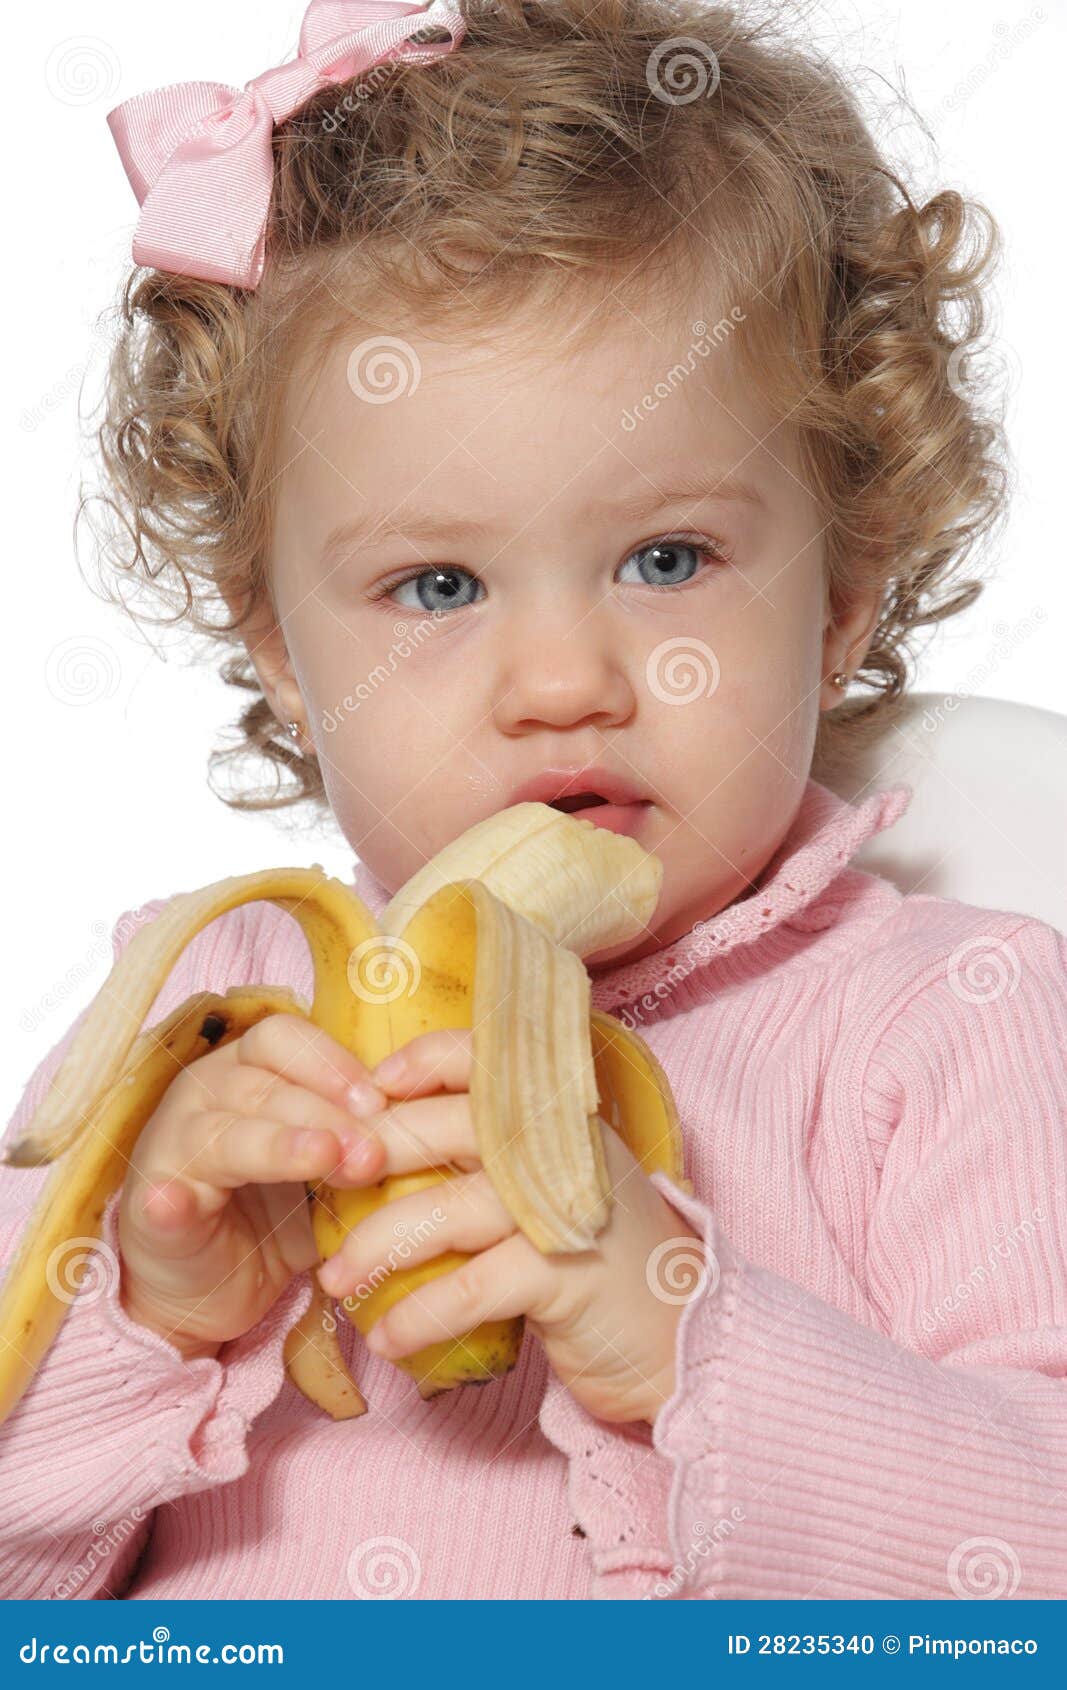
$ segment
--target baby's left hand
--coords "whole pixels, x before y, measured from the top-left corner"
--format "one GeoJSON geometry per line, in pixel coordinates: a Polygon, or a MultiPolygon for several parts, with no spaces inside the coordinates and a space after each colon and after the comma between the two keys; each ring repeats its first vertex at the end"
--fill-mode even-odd
{"type": "Polygon", "coordinates": [[[357,1225],[338,1252],[318,1269],[322,1288],[341,1300],[391,1262],[399,1227],[404,1226],[406,1268],[451,1249],[472,1253],[470,1261],[412,1291],[375,1323],[366,1340],[377,1353],[394,1359],[448,1336],[459,1336],[486,1320],[524,1315],[544,1345],[551,1367],[587,1411],[606,1422],[652,1421],[673,1392],[676,1330],[686,1299],[663,1292],[665,1246],[676,1245],[699,1288],[704,1270],[704,1244],[678,1211],[664,1200],[616,1132],[603,1123],[606,1163],[614,1197],[610,1218],[591,1250],[543,1255],[517,1228],[479,1161],[469,1103],[471,1032],[453,1029],[422,1034],[403,1047],[406,1070],[395,1080],[371,1071],[381,1093],[406,1100],[363,1118],[380,1146],[366,1173],[366,1183],[450,1162],[460,1171],[452,1178],[381,1206],[357,1225]]]}

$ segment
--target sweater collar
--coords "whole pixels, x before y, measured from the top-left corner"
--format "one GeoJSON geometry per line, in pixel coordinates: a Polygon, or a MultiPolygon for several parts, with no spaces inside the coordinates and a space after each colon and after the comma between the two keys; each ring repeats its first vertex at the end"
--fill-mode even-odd
{"type": "MultiPolygon", "coordinates": [[[[796,814],[782,842],[761,873],[758,886],[652,954],[631,963],[621,962],[590,969],[592,1007],[605,1010],[630,1002],[655,988],[669,969],[676,979],[781,926],[815,929],[831,924],[839,910],[831,900],[818,907],[820,896],[868,839],[894,824],[910,804],[914,789],[906,783],[872,791],[863,803],[855,806],[809,777],[796,814]]],[[[377,919],[392,896],[362,862],[354,861],[353,887],[377,919]]]]}

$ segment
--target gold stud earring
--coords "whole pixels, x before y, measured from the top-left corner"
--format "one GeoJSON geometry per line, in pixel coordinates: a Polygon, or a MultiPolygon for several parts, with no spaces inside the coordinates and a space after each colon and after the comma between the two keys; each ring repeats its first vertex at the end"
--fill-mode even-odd
{"type": "Polygon", "coordinates": [[[847,687],[849,678],[846,672],[842,671],[837,671],[831,678],[831,684],[840,691],[844,691],[847,687]]]}

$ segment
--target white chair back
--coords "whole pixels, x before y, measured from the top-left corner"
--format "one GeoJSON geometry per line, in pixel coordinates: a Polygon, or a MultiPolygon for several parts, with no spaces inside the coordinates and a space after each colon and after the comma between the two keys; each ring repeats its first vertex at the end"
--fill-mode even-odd
{"type": "Polygon", "coordinates": [[[891,828],[866,843],[852,860],[854,866],[887,877],[904,892],[925,892],[985,907],[1031,914],[1067,933],[1067,716],[1019,703],[991,698],[917,692],[903,708],[898,722],[869,753],[866,765],[847,779],[832,782],[834,792],[854,803],[872,788],[907,782],[915,791],[907,811],[891,828]]]}

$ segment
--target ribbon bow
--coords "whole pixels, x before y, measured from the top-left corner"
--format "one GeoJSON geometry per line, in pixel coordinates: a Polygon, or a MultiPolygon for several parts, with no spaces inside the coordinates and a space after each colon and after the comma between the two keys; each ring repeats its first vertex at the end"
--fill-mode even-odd
{"type": "Polygon", "coordinates": [[[324,85],[347,80],[387,60],[429,61],[453,51],[467,33],[465,19],[451,0],[421,5],[402,0],[311,0],[302,22],[297,57],[256,76],[241,89],[214,82],[178,82],[132,98],[108,112],[107,121],[141,210],[132,245],[136,263],[254,290],[263,274],[266,225],[273,181],[272,131],[324,85]],[[410,42],[411,35],[437,26],[450,32],[450,41],[410,42]]]}

